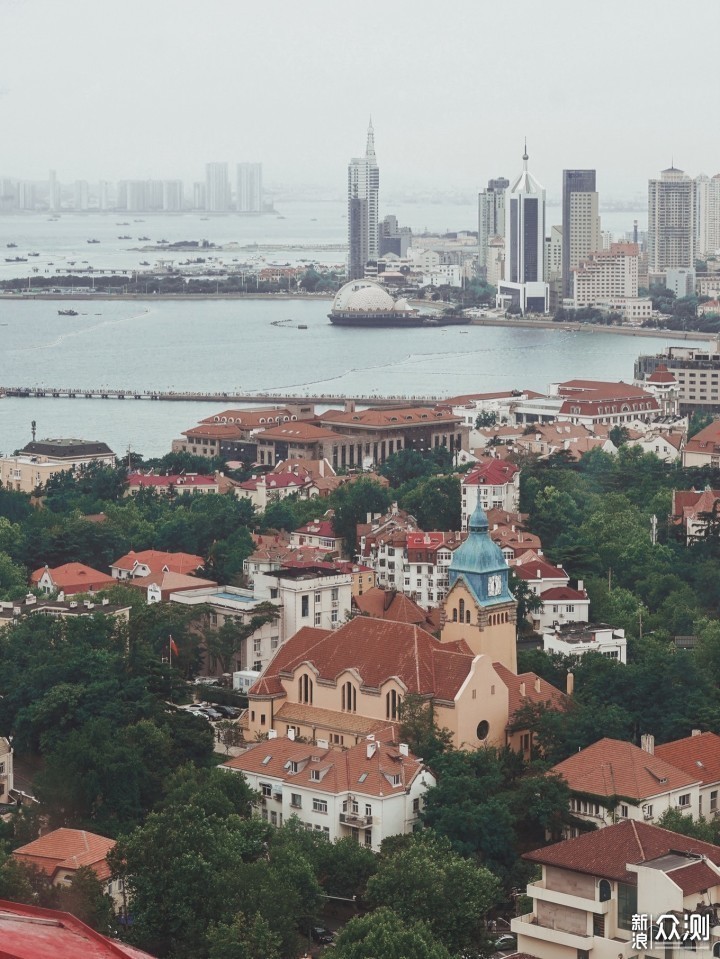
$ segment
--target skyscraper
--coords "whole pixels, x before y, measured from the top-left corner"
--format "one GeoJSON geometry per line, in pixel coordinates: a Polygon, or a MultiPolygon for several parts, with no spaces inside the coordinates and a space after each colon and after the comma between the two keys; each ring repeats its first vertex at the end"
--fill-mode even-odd
{"type": "Polygon", "coordinates": [[[573,270],[592,253],[599,251],[602,247],[598,209],[598,195],[596,191],[596,170],[563,170],[562,213],[562,280],[564,297],[573,297],[573,270]]]}
{"type": "Polygon", "coordinates": [[[544,279],[545,237],[545,190],[528,171],[527,144],[523,157],[523,171],[506,191],[505,208],[505,277],[498,287],[497,304],[514,312],[547,312],[549,308],[549,288],[544,279]]]}
{"type": "Polygon", "coordinates": [[[720,249],[720,173],[710,178],[705,175],[701,175],[696,178],[696,217],[697,255],[703,258],[715,253],[720,249]]]}
{"type": "Polygon", "coordinates": [[[172,212],[180,212],[183,208],[183,184],[182,180],[176,179],[162,181],[162,207],[163,211],[172,212]]]}
{"type": "Polygon", "coordinates": [[[228,164],[224,162],[215,162],[206,164],[206,176],[205,209],[209,212],[227,212],[230,205],[230,188],[228,176],[228,164]]]}
{"type": "Polygon", "coordinates": [[[672,166],[661,172],[660,179],[649,179],[648,204],[648,272],[659,273],[669,268],[694,269],[696,234],[695,226],[696,206],[696,182],[681,170],[672,166]]]}
{"type": "Polygon", "coordinates": [[[236,176],[236,208],[239,213],[262,213],[262,163],[237,163],[236,176]]]}
{"type": "Polygon", "coordinates": [[[365,157],[351,159],[348,169],[348,279],[355,279],[364,277],[365,266],[368,260],[376,260],[378,256],[378,222],[379,170],[375,153],[373,125],[369,122],[365,157]]]}
{"type": "Polygon", "coordinates": [[[494,236],[505,236],[505,192],[509,185],[509,180],[503,177],[488,180],[487,189],[479,193],[478,198],[478,263],[481,270],[486,272],[488,260],[488,243],[494,236]]]}
{"type": "Polygon", "coordinates": [[[55,170],[49,170],[48,189],[48,205],[51,212],[55,212],[59,209],[60,203],[60,189],[58,184],[55,170]]]}

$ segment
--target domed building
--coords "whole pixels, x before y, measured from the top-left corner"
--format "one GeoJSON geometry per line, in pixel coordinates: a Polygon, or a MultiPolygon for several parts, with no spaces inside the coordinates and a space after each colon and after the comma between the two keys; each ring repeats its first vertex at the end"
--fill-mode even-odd
{"type": "Polygon", "coordinates": [[[463,639],[475,654],[489,655],[493,662],[499,662],[515,674],[517,667],[516,640],[516,601],[509,589],[508,580],[510,571],[500,547],[490,538],[488,519],[479,503],[468,522],[468,538],[454,551],[449,570],[449,589],[443,604],[445,622],[442,632],[442,642],[455,642],[463,639]]]}
{"type": "Polygon", "coordinates": [[[333,324],[367,327],[402,326],[412,327],[424,325],[425,319],[418,311],[411,308],[405,299],[395,300],[380,284],[371,280],[358,279],[349,282],[342,286],[335,296],[329,318],[333,324]]]}

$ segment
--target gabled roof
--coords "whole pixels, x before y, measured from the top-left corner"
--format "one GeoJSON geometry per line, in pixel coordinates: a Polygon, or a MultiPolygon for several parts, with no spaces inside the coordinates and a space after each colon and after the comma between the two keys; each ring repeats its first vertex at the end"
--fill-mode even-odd
{"type": "Polygon", "coordinates": [[[720,847],[642,822],[626,820],[602,829],[584,833],[575,838],[524,854],[523,858],[529,861],[635,885],[637,881],[637,874],[626,870],[627,864],[638,865],[677,851],[706,857],[716,865],[720,865],[720,847]]]}
{"type": "Polygon", "coordinates": [[[353,604],[361,613],[370,617],[424,626],[428,626],[428,614],[413,600],[404,594],[391,590],[386,590],[379,587],[372,587],[361,594],[353,597],[353,604]]]}
{"type": "Polygon", "coordinates": [[[369,427],[396,427],[422,424],[426,422],[436,422],[448,424],[460,422],[460,418],[448,410],[440,410],[430,407],[418,407],[414,408],[402,407],[387,409],[374,408],[363,410],[348,411],[340,410],[328,410],[320,415],[319,419],[327,423],[337,424],[342,426],[355,425],[369,427]]]}
{"type": "Polygon", "coordinates": [[[416,625],[358,616],[335,630],[327,632],[304,627],[279,648],[263,675],[250,690],[250,696],[285,695],[280,676],[288,677],[305,662],[318,673],[318,679],[334,682],[344,671],[353,670],[359,676],[363,686],[378,689],[388,680],[395,677],[405,686],[408,692],[452,702],[470,672],[474,656],[466,646],[449,648],[449,644],[442,645],[426,630],[416,625]]]}
{"type": "Polygon", "coordinates": [[[134,578],[123,583],[133,588],[147,589],[150,585],[158,586],[162,592],[177,592],[218,586],[217,582],[202,578],[168,571],[162,571],[146,576],[134,578]]]}
{"type": "Polygon", "coordinates": [[[146,550],[138,552],[132,550],[111,564],[111,568],[131,571],[138,565],[147,566],[152,573],[159,573],[167,567],[168,571],[184,574],[188,574],[202,567],[205,561],[201,556],[182,552],[164,552],[156,550],[146,550]]]}
{"type": "Polygon", "coordinates": [[[553,771],[564,778],[572,791],[606,797],[615,796],[624,797],[638,802],[695,784],[701,779],[698,775],[689,775],[655,754],[650,753],[628,742],[608,738],[604,738],[552,767],[553,771]]]}
{"type": "Polygon", "coordinates": [[[342,438],[338,433],[304,421],[299,421],[275,425],[258,433],[256,437],[258,442],[274,441],[287,442],[313,442],[338,440],[342,438]]]}
{"type": "Polygon", "coordinates": [[[333,525],[332,520],[324,520],[310,521],[293,532],[298,535],[306,535],[319,536],[325,538],[336,538],[336,534],[333,525]]]}
{"type": "Polygon", "coordinates": [[[51,878],[59,869],[68,870],[75,870],[83,866],[91,866],[100,879],[106,879],[111,875],[106,860],[109,851],[115,847],[115,841],[84,830],[65,828],[58,828],[31,842],[14,850],[12,855],[20,861],[37,866],[51,878]]]}
{"type": "Polygon", "coordinates": [[[86,590],[95,590],[115,585],[116,581],[110,576],[81,563],[67,563],[49,570],[48,566],[37,569],[32,573],[31,582],[37,584],[45,572],[48,572],[56,589],[65,591],[82,592],[86,590]]]}
{"type": "Polygon", "coordinates": [[[512,482],[515,475],[519,471],[517,466],[509,462],[492,459],[483,465],[467,474],[463,481],[462,485],[490,485],[499,486],[512,482]]]}
{"type": "Polygon", "coordinates": [[[563,600],[568,600],[583,601],[588,600],[588,595],[586,591],[574,589],[566,586],[554,587],[544,591],[540,594],[542,601],[563,600]]]}
{"type": "Polygon", "coordinates": [[[713,732],[703,732],[698,735],[694,735],[660,745],[655,747],[655,755],[691,776],[699,780],[705,785],[720,782],[720,735],[713,732]]]}
{"type": "Polygon", "coordinates": [[[532,581],[550,579],[563,579],[567,582],[570,578],[562,567],[557,567],[542,559],[532,557],[531,550],[521,555],[511,567],[517,577],[526,581],[532,581]]]}

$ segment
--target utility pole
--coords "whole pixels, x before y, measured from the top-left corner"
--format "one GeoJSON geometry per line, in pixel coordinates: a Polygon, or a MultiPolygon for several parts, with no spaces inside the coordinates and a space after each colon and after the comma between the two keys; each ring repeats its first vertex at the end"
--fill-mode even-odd
{"type": "Polygon", "coordinates": [[[657,545],[657,530],[658,522],[657,517],[654,513],[651,519],[651,541],[653,545],[657,545]]]}
{"type": "Polygon", "coordinates": [[[608,573],[608,592],[611,592],[612,588],[612,568],[609,568],[608,573]]]}

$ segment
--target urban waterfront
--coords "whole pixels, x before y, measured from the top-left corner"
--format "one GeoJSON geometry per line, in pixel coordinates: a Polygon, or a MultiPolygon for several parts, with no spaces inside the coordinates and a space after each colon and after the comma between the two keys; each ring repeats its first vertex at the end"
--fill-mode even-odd
{"type": "MultiPolygon", "coordinates": [[[[363,330],[333,327],[326,318],[330,302],[322,297],[230,300],[74,300],[67,303],[80,313],[75,317],[58,317],[56,300],[0,301],[0,385],[183,391],[293,391],[336,396],[354,394],[442,396],[516,388],[546,389],[550,383],[576,376],[630,381],[636,355],[660,351],[669,341],[661,337],[620,336],[603,332],[484,327],[363,330]]],[[[32,419],[38,422],[38,435],[72,435],[106,441],[119,452],[130,446],[150,456],[164,453],[179,430],[212,413],[207,403],[169,403],[73,399],[4,399],[0,400],[0,449],[8,451],[26,444],[32,419]]]]}

